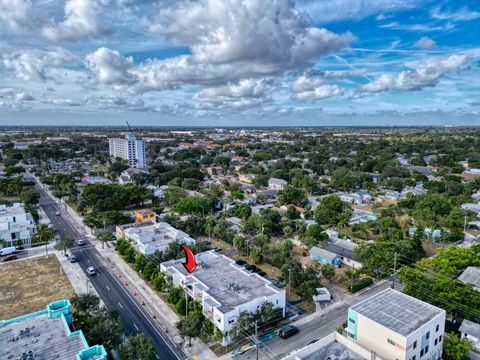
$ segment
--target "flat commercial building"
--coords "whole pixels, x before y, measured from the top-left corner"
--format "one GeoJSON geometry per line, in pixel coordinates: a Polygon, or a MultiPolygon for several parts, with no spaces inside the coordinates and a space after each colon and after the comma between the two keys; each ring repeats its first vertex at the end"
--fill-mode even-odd
{"type": "Polygon", "coordinates": [[[71,303],[66,299],[51,303],[44,310],[8,320],[0,320],[0,359],[21,360],[49,360],[53,359],[70,360],[107,360],[107,354],[102,345],[89,346],[81,330],[73,331],[69,328],[72,322],[71,303]]]}
{"type": "Polygon", "coordinates": [[[195,240],[186,233],[173,227],[169,224],[165,222],[155,223],[151,221],[144,221],[139,223],[135,223],[117,226],[116,231],[117,237],[126,239],[132,242],[135,249],[144,255],[149,256],[153,254],[157,251],[161,252],[166,250],[169,244],[175,242],[181,244],[191,245],[195,243],[195,240]]]}
{"type": "Polygon", "coordinates": [[[260,309],[263,302],[270,302],[274,308],[280,309],[285,317],[285,291],[277,288],[269,281],[259,275],[248,272],[243,268],[235,264],[234,260],[211,251],[196,254],[197,267],[190,275],[183,266],[184,259],[169,261],[161,264],[161,270],[170,276],[174,285],[183,287],[189,296],[201,302],[204,315],[224,334],[223,342],[227,343],[232,340],[231,331],[240,313],[244,311],[253,313],[260,309]]]}
{"type": "Polygon", "coordinates": [[[129,133],[125,138],[109,138],[109,149],[110,157],[115,158],[120,158],[128,161],[129,166],[135,168],[146,168],[145,143],[143,140],[137,140],[133,133],[129,133]]]}
{"type": "Polygon", "coordinates": [[[439,308],[392,289],[386,289],[348,309],[348,326],[346,330],[348,337],[363,348],[373,352],[385,360],[436,360],[441,358],[442,353],[445,319],[446,314],[445,310],[439,308]]]}

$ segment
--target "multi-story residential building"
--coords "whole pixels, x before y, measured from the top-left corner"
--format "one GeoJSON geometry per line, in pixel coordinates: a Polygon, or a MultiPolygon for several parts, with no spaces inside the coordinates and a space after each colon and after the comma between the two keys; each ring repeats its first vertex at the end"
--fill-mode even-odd
{"type": "Polygon", "coordinates": [[[268,188],[272,190],[281,190],[286,186],[288,182],[286,180],[277,178],[270,178],[268,181],[268,188]]]}
{"type": "Polygon", "coordinates": [[[82,331],[72,329],[72,321],[71,304],[67,299],[50,303],[44,310],[7,320],[0,320],[0,359],[22,359],[26,360],[43,359],[82,360],[107,360],[107,353],[102,345],[89,346],[82,331]]]}
{"type": "Polygon", "coordinates": [[[286,301],[285,290],[280,290],[269,281],[257,274],[247,272],[244,268],[237,265],[232,259],[212,251],[196,254],[197,267],[190,275],[183,266],[184,259],[169,261],[161,264],[161,270],[170,276],[174,285],[183,287],[188,295],[201,303],[204,315],[211,320],[215,327],[224,333],[223,343],[227,345],[233,338],[232,329],[239,315],[244,311],[252,313],[260,309],[262,303],[268,302],[285,314],[286,301]]]}
{"type": "Polygon", "coordinates": [[[373,352],[380,357],[386,360],[434,360],[441,359],[443,344],[446,311],[390,288],[384,290],[369,298],[349,308],[348,313],[348,326],[345,330],[348,337],[363,348],[373,352]]]}
{"type": "Polygon", "coordinates": [[[32,237],[36,232],[36,228],[34,220],[31,214],[26,212],[22,203],[15,203],[10,206],[4,205],[0,205],[0,239],[5,247],[14,246],[30,246],[32,237]]]}
{"type": "Polygon", "coordinates": [[[145,145],[144,140],[138,140],[133,133],[129,133],[124,139],[120,138],[109,138],[109,150],[111,158],[120,158],[128,161],[129,166],[135,168],[146,168],[145,145]]]}
{"type": "Polygon", "coordinates": [[[142,221],[144,222],[116,226],[116,233],[117,237],[126,239],[132,242],[137,251],[148,256],[153,254],[157,251],[164,251],[170,243],[175,242],[190,245],[195,243],[194,239],[184,232],[173,227],[166,222],[155,223],[151,221],[142,221]]]}

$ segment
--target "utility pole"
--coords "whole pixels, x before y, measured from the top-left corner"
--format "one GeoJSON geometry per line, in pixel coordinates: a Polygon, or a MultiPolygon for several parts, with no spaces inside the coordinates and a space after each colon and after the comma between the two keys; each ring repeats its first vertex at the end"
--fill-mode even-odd
{"type": "Polygon", "coordinates": [[[465,214],[464,217],[464,229],[463,230],[465,234],[466,231],[466,226],[467,214],[465,214]]]}
{"type": "Polygon", "coordinates": [[[392,284],[392,288],[395,289],[395,280],[397,265],[397,254],[395,251],[394,256],[394,262],[393,275],[392,284]]]}
{"type": "Polygon", "coordinates": [[[186,315],[185,315],[187,319],[188,317],[188,299],[187,288],[185,288],[185,293],[186,305],[185,307],[186,315]]]}
{"type": "Polygon", "coordinates": [[[255,340],[256,356],[256,360],[260,359],[259,358],[258,345],[258,330],[257,321],[255,321],[255,340]]]}
{"type": "Polygon", "coordinates": [[[291,292],[291,270],[290,268],[288,269],[289,275],[289,288],[288,295],[290,298],[291,292]]]}

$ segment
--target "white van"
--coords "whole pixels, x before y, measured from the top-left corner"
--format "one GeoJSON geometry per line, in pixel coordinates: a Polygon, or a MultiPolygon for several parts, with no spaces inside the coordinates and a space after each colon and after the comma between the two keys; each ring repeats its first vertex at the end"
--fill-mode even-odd
{"type": "Polygon", "coordinates": [[[4,256],[14,254],[17,250],[15,246],[11,247],[7,247],[0,249],[0,256],[4,256]]]}

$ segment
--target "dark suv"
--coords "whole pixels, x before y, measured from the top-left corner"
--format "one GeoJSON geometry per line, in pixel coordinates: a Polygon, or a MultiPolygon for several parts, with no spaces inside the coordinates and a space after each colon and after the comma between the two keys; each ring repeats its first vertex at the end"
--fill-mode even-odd
{"type": "Polygon", "coordinates": [[[299,333],[299,329],[297,327],[289,325],[282,328],[279,332],[279,336],[283,339],[287,339],[296,334],[299,333]]]}

